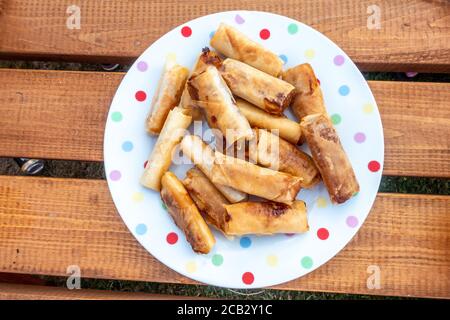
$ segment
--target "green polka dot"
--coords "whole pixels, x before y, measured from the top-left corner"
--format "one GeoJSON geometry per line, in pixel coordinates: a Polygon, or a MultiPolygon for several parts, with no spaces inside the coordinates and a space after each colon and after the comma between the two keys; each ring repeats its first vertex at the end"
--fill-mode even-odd
{"type": "Polygon", "coordinates": [[[341,121],[341,116],[338,114],[334,114],[331,116],[331,120],[334,125],[336,125],[340,123],[341,121]]]}
{"type": "Polygon", "coordinates": [[[167,210],[167,207],[163,201],[161,204],[163,209],[166,210],[167,210]]]}
{"type": "Polygon", "coordinates": [[[302,267],[306,269],[310,269],[313,265],[313,261],[311,257],[307,256],[306,256],[302,258],[301,263],[302,267]]]}
{"type": "Polygon", "coordinates": [[[223,261],[223,256],[219,254],[214,254],[212,257],[212,261],[213,265],[218,266],[222,265],[223,261]]]}
{"type": "Polygon", "coordinates": [[[288,29],[288,33],[292,35],[293,34],[297,33],[298,32],[298,28],[297,24],[293,23],[291,24],[289,24],[288,29]]]}
{"type": "Polygon", "coordinates": [[[359,193],[360,192],[355,192],[352,196],[354,197],[358,195],[359,193]]]}
{"type": "Polygon", "coordinates": [[[121,113],[119,112],[113,112],[111,116],[111,119],[115,122],[119,122],[121,121],[123,117],[121,113]]]}

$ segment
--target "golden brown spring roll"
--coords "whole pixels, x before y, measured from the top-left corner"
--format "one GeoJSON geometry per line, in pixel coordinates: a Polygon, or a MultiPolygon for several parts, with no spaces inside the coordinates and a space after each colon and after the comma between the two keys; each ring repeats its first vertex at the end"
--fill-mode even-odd
{"type": "Polygon", "coordinates": [[[179,104],[182,92],[189,74],[189,69],[177,64],[174,57],[168,56],[163,72],[159,81],[158,87],[151,104],[151,110],[146,120],[146,128],[149,133],[154,134],[159,134],[169,113],[169,111],[179,104]]]}
{"type": "Polygon", "coordinates": [[[248,38],[248,37],[236,29],[228,25],[221,23],[211,40],[210,45],[225,56],[238,60],[250,65],[264,72],[276,77],[282,72],[283,61],[274,53],[248,38]]]}
{"type": "Polygon", "coordinates": [[[339,137],[328,116],[320,114],[306,116],[301,122],[302,130],[311,151],[313,159],[320,172],[331,199],[333,203],[342,203],[346,201],[359,191],[359,185],[357,181],[351,164],[341,144],[339,137]]]}
{"type": "Polygon", "coordinates": [[[147,165],[140,179],[140,183],[146,187],[159,191],[161,186],[160,182],[163,175],[169,168],[171,164],[172,156],[176,146],[181,140],[192,120],[191,116],[185,114],[186,111],[178,107],[177,107],[170,111],[160,135],[149,157],[147,165]]]}
{"type": "Polygon", "coordinates": [[[240,110],[244,115],[247,119],[252,127],[256,127],[264,129],[273,130],[278,130],[280,137],[294,144],[298,144],[302,141],[301,136],[301,128],[299,124],[283,115],[276,115],[270,114],[258,108],[246,101],[240,98],[236,99],[236,104],[240,110]]]}
{"type": "Polygon", "coordinates": [[[293,176],[285,173],[261,167],[241,159],[227,156],[216,151],[214,164],[212,168],[212,172],[211,179],[213,183],[226,185],[246,193],[258,196],[268,200],[290,204],[293,202],[301,187],[302,178],[293,176]]]}
{"type": "Polygon", "coordinates": [[[255,135],[257,142],[257,146],[250,147],[249,154],[250,159],[262,166],[290,174],[290,175],[302,178],[301,186],[304,188],[310,188],[320,181],[320,174],[312,158],[292,144],[275,135],[264,129],[254,129],[255,135]]]}
{"type": "Polygon", "coordinates": [[[253,134],[250,126],[247,120],[239,110],[232,95],[217,69],[213,66],[207,66],[204,71],[198,74],[194,74],[188,81],[188,89],[191,97],[195,104],[202,108],[206,117],[208,123],[210,127],[219,129],[222,133],[231,143],[238,140],[248,140],[252,138],[253,134]]]}
{"type": "Polygon", "coordinates": [[[225,209],[224,205],[230,204],[229,202],[212,183],[196,166],[186,172],[186,178],[182,181],[189,194],[197,206],[200,212],[207,222],[211,224],[220,230],[224,230],[225,227],[229,219],[229,215],[225,209]]]}
{"type": "Polygon", "coordinates": [[[210,252],[215,243],[215,239],[209,228],[180,180],[171,172],[166,172],[162,178],[162,184],[161,197],[166,206],[169,213],[172,217],[175,223],[185,234],[187,241],[191,244],[192,248],[195,252],[206,254],[210,252]]]}
{"type": "Polygon", "coordinates": [[[292,102],[292,109],[295,115],[299,120],[308,115],[320,113],[327,114],[320,85],[310,64],[308,63],[298,65],[283,72],[282,79],[288,82],[295,86],[297,93],[292,102]]]}
{"type": "Polygon", "coordinates": [[[225,205],[225,208],[229,215],[229,220],[224,231],[225,235],[244,235],[248,234],[269,235],[279,233],[302,233],[309,230],[305,203],[302,201],[295,201],[289,206],[283,203],[269,202],[244,202],[235,204],[225,205]]]}
{"type": "MultiPolygon", "coordinates": [[[[197,136],[193,135],[188,135],[183,138],[180,145],[182,151],[211,181],[211,173],[212,167],[214,163],[215,155],[213,150],[197,136]]],[[[226,198],[226,199],[232,203],[238,202],[247,199],[247,194],[230,187],[224,185],[213,183],[216,187],[226,198]]]]}
{"type": "Polygon", "coordinates": [[[232,93],[250,102],[256,106],[272,114],[276,114],[280,115],[290,103],[295,94],[295,88],[287,82],[269,75],[242,62],[227,58],[222,64],[220,70],[223,77],[232,93]]]}

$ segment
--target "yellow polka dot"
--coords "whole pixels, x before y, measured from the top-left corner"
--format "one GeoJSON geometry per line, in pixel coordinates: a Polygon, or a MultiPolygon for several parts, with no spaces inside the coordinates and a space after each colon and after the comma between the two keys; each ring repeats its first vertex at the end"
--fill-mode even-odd
{"type": "Polygon", "coordinates": [[[266,261],[269,266],[273,267],[277,266],[278,262],[278,259],[276,255],[269,255],[266,257],[266,261]]]}
{"type": "Polygon", "coordinates": [[[307,49],[304,54],[307,59],[311,59],[314,58],[315,54],[315,51],[312,49],[307,49]]]}
{"type": "Polygon", "coordinates": [[[320,208],[325,208],[327,205],[327,200],[323,197],[319,197],[317,200],[317,206],[320,208]]]}
{"type": "Polygon", "coordinates": [[[187,262],[186,266],[186,270],[188,273],[192,273],[196,272],[197,268],[196,262],[194,261],[191,261],[187,262]]]}
{"type": "Polygon", "coordinates": [[[171,52],[167,54],[166,57],[167,60],[175,61],[176,59],[176,54],[172,52],[171,52]]]}
{"type": "Polygon", "coordinates": [[[374,108],[374,106],[372,104],[368,103],[364,105],[363,108],[363,112],[367,114],[369,114],[373,112],[374,108]]]}
{"type": "Polygon", "coordinates": [[[144,194],[141,192],[134,192],[132,196],[132,200],[135,202],[140,202],[144,200],[144,194]]]}

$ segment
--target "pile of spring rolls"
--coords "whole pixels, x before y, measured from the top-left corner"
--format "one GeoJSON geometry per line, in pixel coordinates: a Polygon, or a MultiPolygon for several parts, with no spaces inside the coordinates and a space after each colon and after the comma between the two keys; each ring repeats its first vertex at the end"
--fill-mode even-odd
{"type": "Polygon", "coordinates": [[[216,228],[226,236],[238,236],[247,234],[268,235],[280,233],[301,233],[309,230],[305,202],[295,199],[301,188],[311,188],[322,180],[334,204],[344,203],[360,190],[350,162],[341,144],[340,139],[327,113],[321,89],[313,70],[309,64],[302,64],[284,71],[282,60],[276,55],[237,30],[225,24],[221,24],[209,43],[216,51],[204,48],[191,72],[177,63],[172,56],[167,60],[145,124],[147,132],[158,137],[140,181],[145,187],[158,191],[176,225],[184,231],[186,238],[196,253],[209,253],[216,242],[209,226],[216,228]],[[182,181],[169,170],[175,150],[178,144],[183,153],[194,164],[182,181]],[[207,144],[198,136],[187,133],[192,121],[203,119],[216,134],[215,148],[207,144]],[[299,122],[291,120],[282,113],[289,105],[299,122]],[[300,150],[297,146],[305,142],[309,145],[312,156],[300,150]]]}

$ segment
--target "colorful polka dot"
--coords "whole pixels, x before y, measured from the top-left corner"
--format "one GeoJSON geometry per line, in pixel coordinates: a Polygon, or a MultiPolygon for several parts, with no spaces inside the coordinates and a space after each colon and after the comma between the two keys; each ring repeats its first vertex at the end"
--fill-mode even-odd
{"type": "Polygon", "coordinates": [[[288,60],[287,56],[283,54],[281,54],[280,56],[279,54],[279,58],[283,61],[283,64],[286,64],[288,60]]]}
{"type": "Polygon", "coordinates": [[[286,233],[284,234],[288,237],[291,237],[295,235],[295,233],[286,233]]]}
{"type": "Polygon", "coordinates": [[[368,103],[364,105],[363,108],[363,112],[367,114],[369,114],[373,112],[374,108],[374,106],[372,104],[368,103]]]}
{"type": "Polygon", "coordinates": [[[146,160],[143,165],[144,169],[147,168],[148,162],[148,160],[146,160]]]}
{"type": "Polygon", "coordinates": [[[354,137],[355,142],[359,143],[363,143],[366,139],[366,137],[364,133],[360,132],[359,132],[355,134],[354,137]]]}
{"type": "Polygon", "coordinates": [[[137,65],[137,69],[142,72],[145,72],[148,68],[148,66],[146,62],[144,61],[139,61],[137,65]]]}
{"type": "Polygon", "coordinates": [[[194,261],[190,261],[186,263],[186,270],[188,273],[192,273],[196,272],[197,268],[196,262],[194,261]]]}
{"type": "Polygon", "coordinates": [[[320,80],[321,79],[317,78],[317,82],[319,85],[320,87],[321,83],[320,80]]]}
{"type": "Polygon", "coordinates": [[[352,196],[352,197],[356,197],[359,193],[360,192],[355,192],[352,196]]]}
{"type": "Polygon", "coordinates": [[[112,170],[114,171],[111,171],[109,176],[112,181],[116,181],[120,180],[121,176],[121,172],[117,170],[112,170]]]}
{"type": "Polygon", "coordinates": [[[325,228],[319,228],[317,231],[317,235],[320,240],[324,240],[328,239],[329,235],[329,231],[325,228]]]}
{"type": "Polygon", "coordinates": [[[183,28],[182,26],[181,32],[182,36],[186,37],[190,37],[192,34],[192,29],[188,26],[184,26],[183,28]]]}
{"type": "Polygon", "coordinates": [[[304,54],[307,59],[311,59],[315,57],[315,51],[312,49],[307,49],[304,54]]]}
{"type": "Polygon", "coordinates": [[[301,263],[302,267],[306,269],[310,269],[313,265],[313,261],[311,257],[307,256],[306,256],[301,259],[301,263]]]}
{"type": "Polygon", "coordinates": [[[277,266],[278,262],[278,259],[276,255],[271,254],[266,257],[266,262],[270,267],[274,267],[277,266]]]}
{"type": "Polygon", "coordinates": [[[251,246],[252,242],[250,238],[248,237],[242,237],[240,240],[240,246],[243,248],[249,248],[251,246]]]}
{"type": "Polygon", "coordinates": [[[133,150],[133,143],[130,141],[126,141],[124,142],[123,142],[122,146],[122,150],[126,152],[129,152],[133,150]]]}
{"type": "Polygon", "coordinates": [[[374,160],[373,160],[368,163],[368,169],[372,172],[376,172],[380,170],[380,166],[381,167],[379,162],[374,160]]]}
{"type": "Polygon", "coordinates": [[[177,233],[173,232],[171,232],[167,234],[166,238],[167,244],[168,242],[171,246],[172,245],[176,244],[178,240],[178,236],[177,233]]]}
{"type": "Polygon", "coordinates": [[[336,55],[333,60],[334,64],[338,66],[340,66],[344,64],[345,60],[344,56],[340,55],[336,55]]]}
{"type": "Polygon", "coordinates": [[[167,207],[164,202],[161,202],[161,205],[164,210],[167,210],[167,207]]]}
{"type": "Polygon", "coordinates": [[[219,266],[223,264],[223,260],[224,260],[222,255],[218,254],[215,254],[213,255],[211,260],[213,265],[215,266],[219,266]]]}
{"type": "Polygon", "coordinates": [[[325,208],[327,205],[327,200],[323,197],[319,197],[316,202],[317,203],[317,207],[321,208],[325,208]]]}
{"type": "Polygon", "coordinates": [[[355,216],[348,216],[346,220],[346,224],[351,228],[355,228],[358,224],[358,218],[355,216]]]}
{"type": "Polygon", "coordinates": [[[259,34],[261,39],[263,40],[267,40],[270,36],[270,31],[267,29],[263,29],[259,32],[261,33],[259,34]]]}
{"type": "Polygon", "coordinates": [[[244,284],[249,285],[251,285],[254,281],[254,275],[250,272],[245,272],[242,276],[242,280],[244,284]]]}
{"type": "Polygon", "coordinates": [[[341,96],[346,96],[350,93],[350,89],[347,85],[344,85],[340,86],[338,91],[341,96]]]}
{"type": "Polygon", "coordinates": [[[136,192],[132,194],[132,198],[133,202],[142,202],[144,199],[144,194],[141,192],[136,192]]]}
{"type": "Polygon", "coordinates": [[[235,17],[235,21],[237,24],[241,24],[245,23],[245,21],[243,17],[238,14],[237,13],[235,17]]]}
{"type": "Polygon", "coordinates": [[[292,23],[288,25],[288,33],[292,35],[297,33],[298,31],[298,25],[294,23],[292,23]]]}
{"type": "Polygon", "coordinates": [[[334,125],[339,125],[337,124],[341,123],[342,118],[341,117],[339,114],[334,114],[331,116],[331,120],[334,125]]]}
{"type": "Polygon", "coordinates": [[[136,230],[136,234],[140,235],[144,235],[147,231],[147,226],[144,224],[138,224],[136,227],[135,232],[136,230]]]}
{"type": "Polygon", "coordinates": [[[135,93],[135,97],[137,101],[141,102],[145,101],[147,96],[145,92],[143,91],[138,91],[135,93]]]}
{"type": "Polygon", "coordinates": [[[212,39],[214,37],[215,33],[215,31],[211,31],[209,35],[209,38],[212,39]]]}
{"type": "Polygon", "coordinates": [[[120,112],[113,112],[111,115],[111,117],[112,121],[116,122],[120,122],[123,118],[122,113],[120,112]]]}

